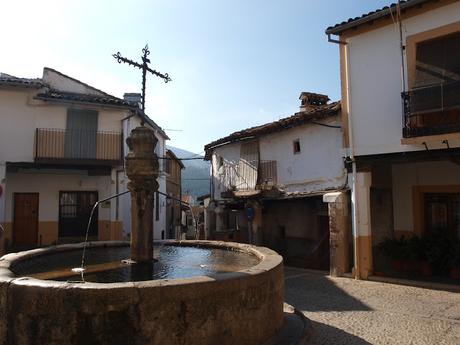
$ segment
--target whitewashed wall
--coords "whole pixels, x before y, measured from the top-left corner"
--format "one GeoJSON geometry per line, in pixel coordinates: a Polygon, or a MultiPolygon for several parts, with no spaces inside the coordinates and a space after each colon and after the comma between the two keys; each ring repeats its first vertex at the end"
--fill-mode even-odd
{"type": "MultiPolygon", "coordinates": [[[[313,192],[341,188],[346,182],[346,176],[341,152],[342,144],[342,131],[338,128],[333,128],[312,124],[305,125],[265,136],[260,139],[260,161],[276,160],[278,185],[287,192],[313,192]],[[300,140],[301,152],[296,154],[293,153],[293,142],[296,138],[300,140]]],[[[337,116],[319,122],[331,125],[341,125],[337,116]]]]}
{"type": "MultiPolygon", "coordinates": [[[[58,105],[47,103],[32,99],[37,90],[32,91],[28,90],[15,91],[0,89],[0,164],[7,162],[34,162],[34,149],[35,133],[37,128],[43,128],[66,129],[66,124],[67,110],[71,105],[58,105]]],[[[98,131],[109,131],[122,132],[122,127],[121,120],[128,114],[127,110],[120,110],[111,108],[85,107],[73,106],[76,108],[85,108],[98,110],[98,131]]]]}
{"type": "Polygon", "coordinates": [[[97,95],[105,95],[105,93],[90,86],[82,83],[73,79],[68,77],[64,77],[62,74],[58,73],[54,70],[45,67],[43,71],[43,81],[48,84],[51,88],[56,89],[63,91],[69,92],[90,94],[97,95]]]}
{"type": "MultiPolygon", "coordinates": [[[[112,192],[111,187],[111,176],[88,176],[86,171],[39,170],[25,170],[20,173],[6,173],[6,193],[5,222],[12,222],[13,216],[13,193],[39,193],[39,221],[58,221],[59,217],[59,191],[97,191],[99,199],[110,196],[112,192]]],[[[110,209],[99,207],[99,220],[111,220],[110,209]]]]}
{"type": "MultiPolygon", "coordinates": [[[[355,155],[363,155],[398,152],[424,150],[424,145],[402,145],[402,113],[401,96],[402,86],[399,32],[396,25],[389,25],[349,38],[347,48],[349,86],[351,95],[350,104],[353,123],[355,155]]],[[[460,21],[460,1],[416,16],[403,21],[404,40],[408,36],[449,24],[460,21]]],[[[449,141],[450,147],[460,147],[460,141],[449,141]]],[[[440,143],[430,144],[430,148],[446,148],[440,143]]]]}
{"type": "MultiPolygon", "coordinates": [[[[276,161],[277,171],[277,185],[287,192],[296,192],[309,193],[331,189],[340,189],[346,182],[346,173],[344,167],[341,150],[342,146],[342,131],[338,128],[333,128],[310,124],[301,126],[264,136],[259,139],[260,161],[276,161]],[[301,152],[294,155],[293,148],[293,140],[300,140],[301,152]]],[[[241,143],[233,143],[216,148],[212,156],[214,191],[214,198],[218,200],[222,199],[221,193],[228,190],[231,185],[224,173],[228,174],[228,167],[237,167],[240,156],[241,143]],[[224,157],[224,165],[219,168],[219,157],[224,157]]],[[[341,125],[337,116],[320,122],[331,125],[341,125]]]]}

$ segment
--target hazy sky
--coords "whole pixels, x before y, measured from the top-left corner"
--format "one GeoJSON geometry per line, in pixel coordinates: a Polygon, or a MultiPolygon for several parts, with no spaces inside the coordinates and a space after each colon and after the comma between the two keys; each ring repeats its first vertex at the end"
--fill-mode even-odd
{"type": "Polygon", "coordinates": [[[170,145],[199,153],[205,144],[238,130],[276,120],[293,114],[298,108],[300,91],[308,91],[328,94],[333,101],[339,99],[339,76],[338,47],[328,42],[324,31],[328,26],[388,5],[391,1],[371,0],[224,0],[97,1],[93,0],[61,1],[8,1],[4,0],[0,6],[0,71],[21,77],[41,77],[43,66],[51,67],[121,98],[124,92],[141,92],[141,71],[116,62],[110,55],[119,51],[126,56],[140,61],[141,50],[147,42],[151,51],[152,68],[169,74],[174,81],[166,84],[154,76],[147,77],[146,111],[171,137],[170,145]]]}

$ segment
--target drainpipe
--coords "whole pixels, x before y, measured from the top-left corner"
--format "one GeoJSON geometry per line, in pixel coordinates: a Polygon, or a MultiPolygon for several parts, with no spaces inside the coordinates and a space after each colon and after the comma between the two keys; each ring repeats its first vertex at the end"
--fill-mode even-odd
{"type": "Polygon", "coordinates": [[[352,226],[354,249],[354,257],[355,279],[361,279],[360,264],[359,260],[360,256],[360,251],[358,237],[358,221],[359,211],[356,204],[357,198],[357,172],[354,148],[354,136],[352,116],[351,94],[350,75],[350,65],[349,46],[348,44],[344,46],[345,52],[346,84],[348,124],[349,158],[350,157],[352,165],[352,186],[351,195],[352,217],[352,226]]]}
{"type": "Polygon", "coordinates": [[[354,148],[354,138],[353,129],[352,112],[351,99],[350,70],[349,42],[333,39],[331,38],[331,34],[328,34],[328,42],[343,45],[345,52],[345,70],[346,80],[345,78],[347,101],[347,109],[348,135],[348,139],[349,149],[346,155],[350,158],[352,165],[351,197],[352,219],[352,227],[354,250],[354,270],[355,279],[361,279],[359,257],[360,259],[360,253],[358,237],[358,219],[359,211],[356,205],[357,194],[356,190],[357,184],[357,172],[354,148]]]}

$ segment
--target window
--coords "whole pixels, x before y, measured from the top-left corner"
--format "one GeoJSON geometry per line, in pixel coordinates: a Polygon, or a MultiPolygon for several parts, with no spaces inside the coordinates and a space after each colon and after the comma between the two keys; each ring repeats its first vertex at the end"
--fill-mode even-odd
{"type": "Polygon", "coordinates": [[[296,154],[300,153],[301,151],[300,141],[301,140],[297,139],[293,141],[293,153],[296,154]]]}
{"type": "Polygon", "coordinates": [[[431,39],[417,43],[416,48],[416,56],[415,75],[414,86],[417,87],[460,81],[460,31],[455,33],[431,39]]]}
{"type": "MultiPolygon", "coordinates": [[[[85,236],[88,223],[91,212],[94,205],[98,199],[98,193],[90,191],[61,191],[59,199],[59,237],[81,237],[85,236]]],[[[97,234],[98,211],[96,209],[93,215],[89,231],[89,236],[96,236],[97,234]]]]}
{"type": "Polygon", "coordinates": [[[426,193],[424,198],[425,220],[425,228],[428,233],[439,235],[444,235],[453,240],[460,239],[460,194],[454,193],[426,193]]]}
{"type": "Polygon", "coordinates": [[[403,136],[407,138],[421,136],[427,136],[448,133],[460,132],[460,26],[460,22],[450,24],[409,36],[406,40],[406,50],[408,73],[408,81],[409,91],[404,93],[404,100],[405,104],[404,113],[403,136]]]}
{"type": "Polygon", "coordinates": [[[173,173],[172,172],[172,159],[169,157],[167,157],[165,166],[165,172],[169,174],[173,173]]]}

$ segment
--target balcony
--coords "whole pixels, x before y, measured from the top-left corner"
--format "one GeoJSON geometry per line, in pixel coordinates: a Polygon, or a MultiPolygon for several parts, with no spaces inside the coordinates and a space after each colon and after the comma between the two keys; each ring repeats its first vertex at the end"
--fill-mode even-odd
{"type": "Polygon", "coordinates": [[[460,132],[460,81],[453,82],[445,83],[415,88],[402,94],[404,104],[403,127],[403,138],[410,138],[460,132]]]}
{"type": "Polygon", "coordinates": [[[221,167],[218,172],[218,178],[220,185],[227,190],[222,193],[222,197],[254,196],[260,194],[261,191],[269,191],[276,187],[277,181],[277,161],[258,161],[258,168],[241,159],[237,164],[226,164],[221,167]]]}
{"type": "Polygon", "coordinates": [[[35,136],[35,161],[43,163],[64,164],[112,165],[117,165],[122,163],[122,133],[71,129],[51,129],[37,128],[35,136]]]}

